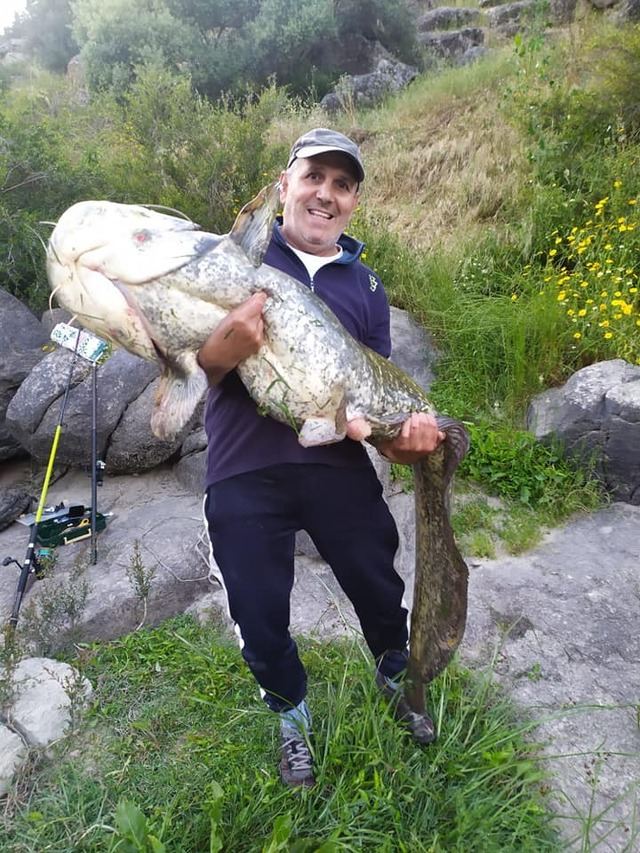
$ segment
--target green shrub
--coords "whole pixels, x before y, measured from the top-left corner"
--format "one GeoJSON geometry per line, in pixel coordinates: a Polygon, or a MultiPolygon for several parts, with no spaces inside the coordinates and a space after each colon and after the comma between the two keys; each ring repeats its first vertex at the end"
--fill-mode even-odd
{"type": "Polygon", "coordinates": [[[51,228],[39,223],[55,221],[68,206],[84,198],[105,198],[120,202],[160,204],[180,210],[209,231],[227,232],[240,206],[250,199],[262,186],[277,178],[286,156],[285,147],[269,143],[269,130],[276,117],[290,108],[284,92],[274,87],[233,102],[214,105],[193,91],[188,78],[173,74],[157,64],[142,67],[135,83],[122,101],[106,92],[85,105],[76,101],[72,84],[42,73],[35,86],[8,90],[0,102],[0,134],[5,144],[0,150],[0,245],[0,269],[5,287],[37,311],[45,309],[48,296],[42,241],[46,241],[51,228]]]}
{"type": "Polygon", "coordinates": [[[471,424],[469,428],[472,447],[460,467],[460,473],[468,476],[487,487],[491,494],[510,499],[528,507],[549,510],[557,518],[568,514],[573,510],[596,505],[600,499],[598,487],[594,480],[589,486],[587,472],[578,469],[565,459],[560,448],[542,444],[530,433],[487,424],[471,424]],[[558,502],[562,502],[562,508],[557,507],[558,502]]]}

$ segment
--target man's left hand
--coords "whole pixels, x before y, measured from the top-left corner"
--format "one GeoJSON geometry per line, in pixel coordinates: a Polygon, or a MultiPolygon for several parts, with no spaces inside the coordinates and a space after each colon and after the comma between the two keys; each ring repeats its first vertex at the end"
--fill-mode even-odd
{"type": "Polygon", "coordinates": [[[437,422],[434,416],[426,413],[413,413],[403,424],[400,432],[393,440],[377,443],[377,448],[389,461],[402,464],[412,464],[427,454],[436,450],[446,437],[445,433],[438,428],[437,422]]]}

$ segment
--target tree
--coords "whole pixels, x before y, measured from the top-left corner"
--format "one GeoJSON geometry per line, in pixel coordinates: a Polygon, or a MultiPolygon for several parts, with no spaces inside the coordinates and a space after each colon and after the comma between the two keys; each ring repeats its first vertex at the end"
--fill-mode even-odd
{"type": "Polygon", "coordinates": [[[65,70],[68,62],[79,50],[71,30],[71,13],[70,0],[27,0],[26,10],[12,30],[12,35],[26,39],[26,50],[29,55],[34,56],[43,67],[51,71],[60,72],[65,70]]]}
{"type": "Polygon", "coordinates": [[[134,5],[128,0],[76,0],[73,7],[73,33],[81,47],[81,55],[86,67],[88,83],[92,89],[114,88],[123,93],[135,78],[135,68],[151,61],[162,64],[174,70],[190,71],[195,83],[200,76],[198,72],[204,46],[201,35],[195,23],[178,18],[173,14],[164,0],[139,0],[134,5]]]}

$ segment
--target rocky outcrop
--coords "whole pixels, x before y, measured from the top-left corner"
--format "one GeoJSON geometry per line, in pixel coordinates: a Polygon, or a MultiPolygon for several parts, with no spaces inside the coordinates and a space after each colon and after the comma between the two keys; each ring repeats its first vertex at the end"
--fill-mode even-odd
{"type": "Polygon", "coordinates": [[[0,41],[0,65],[10,65],[21,62],[26,62],[28,58],[26,47],[26,40],[21,38],[7,38],[0,41]]]}
{"type": "MultiPolygon", "coordinates": [[[[48,458],[56,425],[59,421],[67,384],[71,375],[70,389],[65,408],[63,428],[56,456],[57,463],[79,467],[89,467],[91,463],[93,370],[89,362],[79,359],[73,364],[73,353],[65,349],[57,349],[45,357],[30,373],[12,399],[6,414],[6,426],[32,457],[42,461],[48,458]]],[[[174,454],[188,431],[188,426],[172,441],[161,441],[152,434],[149,423],[158,381],[158,366],[121,350],[116,350],[97,370],[97,439],[98,455],[118,473],[146,470],[164,461],[174,454]]]]}
{"type": "Polygon", "coordinates": [[[530,19],[539,7],[537,0],[516,0],[516,2],[506,3],[486,10],[487,20],[490,27],[499,28],[507,24],[516,23],[520,25],[530,19]]]}
{"type": "Polygon", "coordinates": [[[438,58],[450,60],[462,59],[467,51],[482,45],[484,41],[484,30],[479,27],[467,27],[457,30],[434,32],[427,32],[419,34],[419,41],[428,53],[438,58]]]}
{"type": "Polygon", "coordinates": [[[440,29],[458,28],[479,20],[481,12],[476,8],[440,6],[432,9],[419,16],[416,21],[416,25],[418,32],[428,32],[440,29]]]}
{"type": "Polygon", "coordinates": [[[615,19],[617,23],[634,23],[640,21],[640,0],[623,0],[623,2],[619,3],[614,6],[615,10],[615,19]]]}
{"type": "Polygon", "coordinates": [[[560,388],[550,390],[536,397],[531,404],[527,420],[529,429],[542,441],[558,440],[570,455],[579,461],[594,465],[595,472],[615,499],[640,506],[640,368],[619,359],[594,364],[578,371],[560,388]]]}
{"type": "Polygon", "coordinates": [[[21,302],[8,292],[0,288],[0,461],[26,455],[24,446],[9,430],[5,422],[7,409],[13,397],[22,383],[34,367],[45,355],[44,347],[50,343],[47,333],[38,320],[21,302]]]}
{"type": "Polygon", "coordinates": [[[393,59],[383,58],[378,61],[374,70],[366,74],[343,76],[335,90],[324,96],[320,105],[329,112],[336,112],[353,108],[370,107],[379,103],[388,95],[399,91],[407,86],[418,74],[418,69],[393,59]]]}

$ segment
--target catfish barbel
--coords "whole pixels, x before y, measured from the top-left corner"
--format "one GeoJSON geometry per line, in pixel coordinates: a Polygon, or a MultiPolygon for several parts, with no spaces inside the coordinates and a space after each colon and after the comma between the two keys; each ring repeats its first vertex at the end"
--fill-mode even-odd
{"type": "MultiPolygon", "coordinates": [[[[89,200],[72,205],[58,220],[47,247],[47,272],[54,296],[86,327],[137,355],[160,364],[162,376],[151,420],[152,431],[160,438],[174,438],[188,423],[208,384],[197,360],[197,351],[225,315],[259,290],[269,294],[264,307],[264,343],[258,352],[237,365],[237,372],[260,411],[295,428],[303,447],[342,441],[349,421],[363,418],[371,430],[370,443],[395,437],[412,412],[435,412],[423,390],[397,366],[354,339],[323,301],[298,280],[262,263],[279,203],[278,185],[273,183],[242,209],[229,235],[204,233],[192,222],[141,206],[89,200]]],[[[449,518],[448,496],[454,471],[469,447],[468,435],[460,422],[438,416],[438,427],[447,433],[443,445],[415,464],[416,536],[416,567],[406,694],[411,707],[417,712],[424,711],[424,686],[446,666],[462,638],[466,619],[468,570],[455,544],[449,518]]]]}

